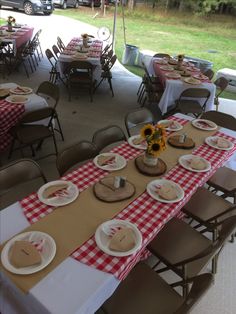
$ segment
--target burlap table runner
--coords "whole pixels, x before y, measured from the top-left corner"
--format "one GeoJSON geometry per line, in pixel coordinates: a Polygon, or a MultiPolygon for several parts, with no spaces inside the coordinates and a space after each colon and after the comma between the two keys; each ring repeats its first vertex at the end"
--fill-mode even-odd
{"type": "MultiPolygon", "coordinates": [[[[97,228],[101,223],[114,217],[130,203],[145,191],[147,184],[155,178],[146,176],[137,171],[134,160],[130,160],[124,169],[108,174],[111,176],[119,175],[124,176],[131,182],[135,184],[136,192],[132,198],[116,203],[106,203],[99,200],[94,196],[93,187],[91,187],[82,192],[74,202],[68,205],[56,209],[50,214],[21,232],[36,231],[44,232],[52,236],[56,243],[57,247],[56,255],[52,262],[44,269],[37,273],[29,275],[19,275],[13,274],[4,269],[4,270],[17,287],[26,293],[35,285],[47,275],[65,259],[76,249],[80,246],[94,234],[97,228]]],[[[174,148],[167,144],[167,149],[159,156],[164,160],[167,165],[167,172],[176,165],[180,156],[186,154],[190,154],[192,150],[178,149],[174,148]]],[[[207,132],[199,130],[193,127],[188,122],[180,132],[185,132],[188,136],[193,138],[197,146],[201,145],[204,141],[205,137],[213,135],[216,131],[207,132]]],[[[4,244],[0,248],[2,251],[4,244]]]]}

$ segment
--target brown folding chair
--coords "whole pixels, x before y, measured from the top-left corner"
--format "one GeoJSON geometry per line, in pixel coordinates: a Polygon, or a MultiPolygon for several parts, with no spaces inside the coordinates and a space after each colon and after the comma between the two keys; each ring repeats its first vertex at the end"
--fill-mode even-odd
{"type": "Polygon", "coordinates": [[[90,100],[93,101],[93,97],[95,82],[96,82],[93,78],[93,72],[94,68],[92,64],[90,62],[86,61],[82,61],[78,60],[79,61],[74,61],[70,62],[64,72],[66,77],[67,84],[69,96],[69,100],[71,100],[71,97],[72,89],[76,89],[77,90],[81,88],[85,88],[88,89],[90,96],[90,100]]]}
{"type": "Polygon", "coordinates": [[[32,156],[35,156],[35,151],[33,145],[37,143],[37,150],[41,147],[43,141],[48,138],[52,137],[53,138],[56,154],[58,153],[57,148],[53,125],[53,119],[56,114],[54,108],[48,107],[43,108],[32,111],[26,112],[20,119],[16,125],[10,129],[10,133],[13,137],[13,139],[9,154],[9,158],[11,157],[13,150],[20,149],[22,155],[24,158],[23,149],[25,147],[30,147],[32,152],[32,156]],[[48,119],[48,125],[36,124],[36,122],[44,119],[48,119]],[[15,143],[18,143],[18,146],[14,149],[15,143]]]}
{"type": "Polygon", "coordinates": [[[210,79],[208,80],[212,80],[212,79],[214,75],[214,71],[210,69],[206,70],[205,72],[202,73],[210,79]]]}
{"type": "Polygon", "coordinates": [[[169,54],[165,53],[157,53],[153,55],[153,58],[165,58],[163,57],[167,58],[171,58],[171,56],[169,54]]]}
{"type": "Polygon", "coordinates": [[[154,124],[154,117],[151,111],[145,108],[143,108],[141,109],[135,110],[130,112],[126,114],[125,119],[125,124],[127,132],[129,137],[135,134],[137,134],[144,125],[150,123],[150,124],[154,124]]]}
{"type": "Polygon", "coordinates": [[[94,144],[88,141],[81,141],[65,149],[61,152],[59,153],[57,157],[56,164],[60,176],[64,175],[64,173],[75,165],[82,162],[92,158],[96,156],[97,154],[97,149],[94,144]]]}
{"type": "Polygon", "coordinates": [[[229,83],[229,82],[226,78],[222,77],[219,77],[219,78],[215,80],[214,84],[216,85],[217,91],[216,95],[215,96],[214,103],[216,107],[216,111],[218,111],[219,103],[219,97],[222,93],[227,87],[229,83]]]}
{"type": "MultiPolygon", "coordinates": [[[[56,109],[57,106],[60,98],[60,91],[59,87],[55,84],[54,84],[49,81],[45,81],[41,83],[38,88],[36,94],[40,95],[44,97],[46,96],[47,103],[53,108],[56,109]]],[[[62,139],[64,142],[64,137],[57,112],[55,111],[56,116],[54,116],[55,121],[56,120],[58,127],[58,128],[53,127],[55,128],[53,129],[60,133],[62,139]]]]}
{"type": "Polygon", "coordinates": [[[52,47],[53,52],[57,60],[59,57],[61,52],[60,51],[58,47],[56,47],[58,46],[54,44],[52,47]]]}
{"type": "Polygon", "coordinates": [[[49,81],[53,83],[57,83],[58,79],[59,80],[64,84],[65,84],[62,78],[61,77],[59,70],[57,68],[57,60],[54,55],[50,49],[46,49],[45,53],[51,65],[51,68],[49,72],[50,76],[49,77],[49,81]]]}
{"type": "Polygon", "coordinates": [[[111,70],[117,59],[117,57],[118,56],[114,55],[109,59],[107,60],[103,66],[102,72],[101,75],[101,79],[99,83],[97,85],[95,89],[97,89],[101,84],[104,80],[108,80],[109,85],[112,93],[112,97],[114,97],[114,93],[112,85],[112,74],[111,70]]]}
{"type": "Polygon", "coordinates": [[[123,131],[119,126],[115,125],[111,125],[104,128],[97,130],[94,134],[92,140],[93,143],[96,147],[98,152],[102,151],[105,147],[106,148],[112,144],[115,143],[122,141],[126,141],[126,137],[123,131]]]}
{"type": "Polygon", "coordinates": [[[173,287],[181,284],[183,288],[183,296],[188,295],[189,285],[187,280],[194,277],[212,260],[212,273],[215,274],[217,270],[217,260],[220,252],[226,242],[236,227],[236,216],[232,216],[220,222],[214,223],[214,228],[217,226],[221,226],[217,240],[213,242],[194,229],[190,225],[179,219],[173,218],[167,223],[165,225],[157,235],[149,244],[147,248],[155,256],[160,260],[154,267],[156,267],[161,262],[165,264],[165,267],[157,270],[158,273],[171,269],[183,280],[172,284],[173,287]]]}
{"type": "Polygon", "coordinates": [[[181,113],[186,114],[191,114],[195,116],[196,117],[200,116],[205,110],[206,104],[210,96],[210,92],[208,89],[202,88],[188,88],[182,92],[178,100],[176,100],[176,106],[174,110],[181,113]],[[203,104],[200,104],[200,98],[203,102],[203,104]],[[187,99],[189,98],[194,98],[192,99],[187,99]]]}
{"type": "Polygon", "coordinates": [[[19,159],[8,164],[0,168],[0,205],[1,203],[0,209],[4,208],[33,192],[37,188],[43,184],[47,182],[46,178],[39,165],[34,161],[30,159],[19,159]],[[29,182],[26,187],[26,182],[29,182]]]}
{"type": "Polygon", "coordinates": [[[66,48],[66,47],[62,40],[58,35],[57,37],[57,45],[61,53],[65,48],[66,48]]]}
{"type": "Polygon", "coordinates": [[[140,262],[130,273],[124,281],[122,281],[111,297],[102,305],[101,310],[104,312],[96,312],[96,314],[102,313],[109,314],[174,314],[172,313],[187,314],[194,305],[210,287],[213,282],[213,278],[212,274],[203,274],[196,277],[191,280],[192,286],[191,290],[186,299],[182,297],[161,278],[158,274],[145,264],[140,262]]]}
{"type": "MultiPolygon", "coordinates": [[[[232,197],[233,199],[233,203],[236,204],[236,171],[233,170],[226,167],[223,167],[218,169],[215,173],[207,182],[207,184],[211,187],[212,187],[214,192],[220,192],[222,193],[221,197],[225,198],[232,197]]],[[[232,116],[221,112],[214,111],[210,111],[205,113],[201,116],[201,117],[205,119],[208,119],[214,122],[220,126],[225,127],[234,131],[236,131],[236,121],[235,117],[232,116]]]]}

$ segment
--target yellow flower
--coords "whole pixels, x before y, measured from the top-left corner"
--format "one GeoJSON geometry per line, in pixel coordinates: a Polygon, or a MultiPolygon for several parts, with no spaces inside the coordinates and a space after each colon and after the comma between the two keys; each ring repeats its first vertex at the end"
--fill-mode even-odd
{"type": "Polygon", "coordinates": [[[162,142],[160,138],[159,140],[155,141],[151,141],[149,145],[148,146],[148,153],[154,156],[158,156],[158,155],[163,149],[162,142]]]}
{"type": "Polygon", "coordinates": [[[141,136],[144,138],[149,137],[153,135],[155,131],[155,127],[153,125],[149,124],[147,125],[145,125],[141,130],[141,136]]]}

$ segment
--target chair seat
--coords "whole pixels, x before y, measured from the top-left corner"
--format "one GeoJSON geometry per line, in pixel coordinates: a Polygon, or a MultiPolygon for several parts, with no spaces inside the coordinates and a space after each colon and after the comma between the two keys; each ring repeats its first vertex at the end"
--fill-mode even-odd
{"type": "MultiPolygon", "coordinates": [[[[155,256],[159,257],[168,264],[174,265],[194,256],[211,246],[212,242],[190,226],[186,223],[176,218],[172,218],[163,228],[154,239],[148,246],[148,248],[155,256]]],[[[198,274],[204,266],[209,258],[208,256],[199,260],[189,263],[186,272],[188,279],[198,274]]]]}
{"type": "Polygon", "coordinates": [[[107,313],[118,314],[140,314],[138,313],[147,314],[173,314],[182,304],[184,300],[177,292],[168,285],[165,281],[146,265],[140,263],[134,268],[126,279],[119,286],[112,297],[106,301],[102,308],[104,308],[107,313]]]}
{"type": "Polygon", "coordinates": [[[201,113],[203,110],[202,106],[200,105],[198,101],[194,100],[188,100],[183,99],[183,100],[177,102],[177,106],[180,111],[184,113],[201,113]]]}
{"type": "Polygon", "coordinates": [[[14,131],[16,135],[18,140],[23,144],[28,144],[35,141],[40,140],[43,138],[49,137],[53,134],[51,132],[46,126],[42,125],[25,125],[25,126],[18,128],[14,131]]]}
{"type": "Polygon", "coordinates": [[[217,170],[213,176],[209,179],[207,183],[211,186],[215,188],[220,190],[225,193],[233,192],[236,188],[236,171],[226,167],[222,167],[217,170]]]}
{"type": "Polygon", "coordinates": [[[214,194],[208,190],[204,188],[199,188],[196,193],[195,193],[187,204],[183,207],[182,211],[184,212],[195,219],[200,222],[206,222],[207,220],[211,220],[211,218],[219,214],[224,212],[227,208],[229,208],[231,204],[227,201],[220,197],[214,194]]]}

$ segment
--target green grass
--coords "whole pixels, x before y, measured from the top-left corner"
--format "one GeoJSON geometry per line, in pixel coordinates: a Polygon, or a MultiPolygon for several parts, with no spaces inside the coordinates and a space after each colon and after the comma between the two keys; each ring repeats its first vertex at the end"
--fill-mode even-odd
{"type": "MultiPolygon", "coordinates": [[[[127,43],[138,46],[140,50],[145,49],[151,50],[157,52],[165,52],[171,55],[176,55],[180,53],[190,56],[208,60],[213,62],[213,69],[216,73],[219,69],[226,68],[230,68],[235,69],[236,61],[236,19],[230,16],[214,15],[206,17],[195,16],[190,14],[180,14],[177,12],[164,13],[159,10],[154,11],[146,7],[142,7],[130,12],[126,9],[125,13],[126,33],[127,43]],[[215,50],[217,53],[209,53],[208,50],[215,50]]],[[[113,13],[114,7],[110,7],[107,11],[106,18],[100,15],[93,19],[95,13],[101,11],[98,9],[92,10],[86,7],[80,7],[79,9],[55,10],[54,14],[62,15],[93,25],[97,27],[106,26],[112,30],[113,24],[113,13]]],[[[120,7],[118,10],[116,40],[116,55],[121,62],[124,47],[123,28],[120,7]]],[[[143,71],[141,68],[133,66],[127,66],[127,69],[136,74],[142,77],[143,71]]],[[[236,93],[227,92],[223,94],[224,97],[236,99],[236,93]]]]}

